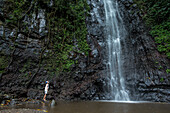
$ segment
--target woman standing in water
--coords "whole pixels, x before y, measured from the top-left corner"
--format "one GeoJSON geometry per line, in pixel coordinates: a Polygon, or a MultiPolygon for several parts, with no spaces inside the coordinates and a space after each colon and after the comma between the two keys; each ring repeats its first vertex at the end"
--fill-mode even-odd
{"type": "Polygon", "coordinates": [[[49,81],[46,81],[45,92],[45,94],[43,100],[46,101],[46,95],[48,91],[49,85],[49,81]]]}

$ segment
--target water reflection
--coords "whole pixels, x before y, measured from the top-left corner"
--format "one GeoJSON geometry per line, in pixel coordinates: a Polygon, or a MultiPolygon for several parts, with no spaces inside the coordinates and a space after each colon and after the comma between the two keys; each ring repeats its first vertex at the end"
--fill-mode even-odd
{"type": "Polygon", "coordinates": [[[169,113],[170,109],[170,104],[156,103],[130,103],[106,102],[71,102],[67,103],[57,103],[59,104],[55,107],[49,110],[50,113],[169,113]]]}
{"type": "Polygon", "coordinates": [[[22,106],[17,106],[12,108],[27,108],[39,110],[43,111],[47,111],[50,113],[169,113],[170,109],[170,104],[166,103],[149,103],[144,102],[140,103],[135,102],[129,103],[120,102],[100,101],[96,101],[98,102],[92,101],[94,102],[58,102],[56,105],[56,106],[51,107],[50,104],[46,103],[42,103],[41,105],[37,105],[29,104],[22,106]]]}

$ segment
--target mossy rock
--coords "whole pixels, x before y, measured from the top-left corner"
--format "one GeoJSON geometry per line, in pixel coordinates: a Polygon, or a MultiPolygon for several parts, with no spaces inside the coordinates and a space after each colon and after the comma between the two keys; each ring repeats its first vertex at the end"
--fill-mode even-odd
{"type": "Polygon", "coordinates": [[[9,57],[5,56],[1,56],[0,59],[0,73],[3,73],[5,69],[8,65],[9,61],[9,57]]]}

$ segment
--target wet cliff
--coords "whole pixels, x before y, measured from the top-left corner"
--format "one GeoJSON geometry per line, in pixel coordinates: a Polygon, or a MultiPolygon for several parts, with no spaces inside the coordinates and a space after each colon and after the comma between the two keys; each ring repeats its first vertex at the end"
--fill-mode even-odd
{"type": "MultiPolygon", "coordinates": [[[[45,83],[46,80],[50,80],[50,87],[49,94],[46,99],[50,99],[79,100],[97,100],[110,99],[107,95],[108,91],[107,86],[108,79],[106,73],[106,60],[107,56],[105,30],[105,17],[104,4],[102,0],[87,0],[88,3],[91,9],[90,11],[90,15],[86,17],[86,23],[88,31],[87,38],[87,42],[90,47],[89,54],[87,55],[77,53],[69,56],[79,63],[77,63],[71,66],[71,71],[60,73],[54,76],[50,76],[45,68],[45,64],[38,66],[41,53],[43,49],[43,43],[41,39],[33,38],[36,37],[43,37],[45,34],[40,34],[33,28],[30,34],[27,36],[20,34],[16,40],[17,44],[16,46],[13,41],[9,38],[14,36],[15,32],[8,29],[5,30],[5,39],[4,36],[4,29],[1,25],[0,34],[0,50],[1,60],[0,86],[1,94],[9,94],[13,97],[25,97],[39,99],[43,98],[45,83]],[[25,38],[29,36],[32,38],[25,38]],[[11,45],[15,45],[15,48],[11,45]]],[[[131,0],[118,0],[119,6],[125,27],[128,32],[126,36],[125,40],[121,40],[123,57],[123,61],[126,88],[128,89],[130,98],[132,100],[164,101],[169,102],[170,86],[170,80],[169,82],[170,75],[166,73],[166,69],[169,69],[169,59],[165,56],[161,54],[157,51],[155,43],[152,37],[148,33],[148,31],[144,24],[142,20],[142,16],[139,11],[137,5],[131,0]]],[[[38,20],[44,21],[43,16],[43,9],[40,15],[35,22],[38,20]]],[[[41,30],[45,30],[43,26],[39,26],[41,30]]]]}
{"type": "MultiPolygon", "coordinates": [[[[105,67],[102,61],[102,48],[99,44],[99,39],[103,44],[104,35],[101,31],[103,26],[94,22],[96,22],[97,17],[95,17],[96,14],[92,9],[91,12],[92,15],[86,18],[87,28],[88,28],[87,41],[89,45],[90,49],[87,56],[83,53],[75,52],[72,51],[67,57],[75,62],[67,71],[55,73],[56,69],[50,67],[55,66],[55,57],[54,54],[50,56],[48,53],[54,49],[49,47],[45,48],[47,44],[48,40],[46,37],[47,32],[46,26],[48,25],[46,11],[49,9],[39,9],[37,14],[33,15],[33,18],[25,17],[25,21],[28,22],[28,26],[29,32],[23,30],[26,28],[21,28],[18,33],[17,27],[12,29],[9,27],[2,24],[0,28],[0,53],[1,57],[0,59],[1,63],[0,72],[0,85],[1,95],[8,94],[11,98],[15,98],[26,97],[32,99],[42,99],[44,94],[45,81],[48,80],[50,81],[50,85],[48,94],[47,99],[66,100],[85,100],[100,99],[105,97],[102,95],[104,82],[104,76],[103,71],[105,67]],[[53,63],[54,65],[49,65],[53,63]],[[91,28],[96,27],[93,29],[91,28]]],[[[78,45],[75,40],[75,50],[78,45]]],[[[1,23],[5,23],[3,18],[1,23]]],[[[92,4],[90,1],[89,3],[91,6],[92,4]]],[[[98,19],[102,20],[99,16],[98,19]]]]}
{"type": "Polygon", "coordinates": [[[135,100],[139,100],[160,101],[169,101],[170,85],[169,77],[170,75],[166,71],[166,69],[169,69],[169,59],[164,55],[158,52],[156,45],[154,41],[154,38],[149,35],[147,27],[146,28],[143,20],[142,22],[142,15],[135,4],[131,0],[127,1],[119,0],[120,5],[120,9],[121,9],[124,16],[124,20],[128,33],[127,37],[125,41],[126,47],[124,50],[125,56],[125,62],[125,72],[128,89],[130,90],[131,98],[135,100]]]}

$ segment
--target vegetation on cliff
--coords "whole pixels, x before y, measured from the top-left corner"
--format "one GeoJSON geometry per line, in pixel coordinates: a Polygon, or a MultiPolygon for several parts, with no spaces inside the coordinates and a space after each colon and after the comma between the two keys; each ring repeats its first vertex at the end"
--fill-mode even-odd
{"type": "Polygon", "coordinates": [[[170,57],[170,14],[170,5],[169,0],[134,0],[136,4],[137,4],[140,9],[140,11],[142,14],[147,26],[150,28],[150,33],[154,38],[157,45],[157,49],[164,54],[166,54],[169,59],[170,57]]]}
{"type": "MultiPolygon", "coordinates": [[[[41,41],[42,48],[39,57],[38,68],[37,72],[42,65],[44,66],[43,68],[47,70],[52,75],[54,75],[65,70],[68,70],[72,64],[76,63],[76,61],[72,59],[78,54],[87,55],[88,53],[89,47],[86,40],[87,30],[85,21],[85,17],[88,15],[89,7],[86,2],[86,0],[5,0],[3,3],[3,7],[2,12],[0,16],[2,16],[3,24],[1,25],[5,28],[4,33],[2,39],[5,40],[6,36],[5,31],[10,30],[13,35],[7,38],[15,44],[10,47],[13,50],[15,50],[18,44],[17,40],[21,37],[20,36],[31,39],[36,39],[41,41]],[[42,21],[41,15],[43,15],[45,26],[43,26],[42,21]]],[[[21,69],[20,72],[21,72],[27,69],[21,69]]]]}
{"type": "MultiPolygon", "coordinates": [[[[144,20],[146,24],[146,25],[150,30],[150,35],[154,38],[157,48],[159,52],[166,55],[169,60],[170,58],[170,5],[169,0],[134,0],[134,1],[138,6],[140,10],[140,14],[141,13],[144,20]]],[[[166,72],[169,73],[170,73],[170,69],[166,69],[166,72]]]]}

